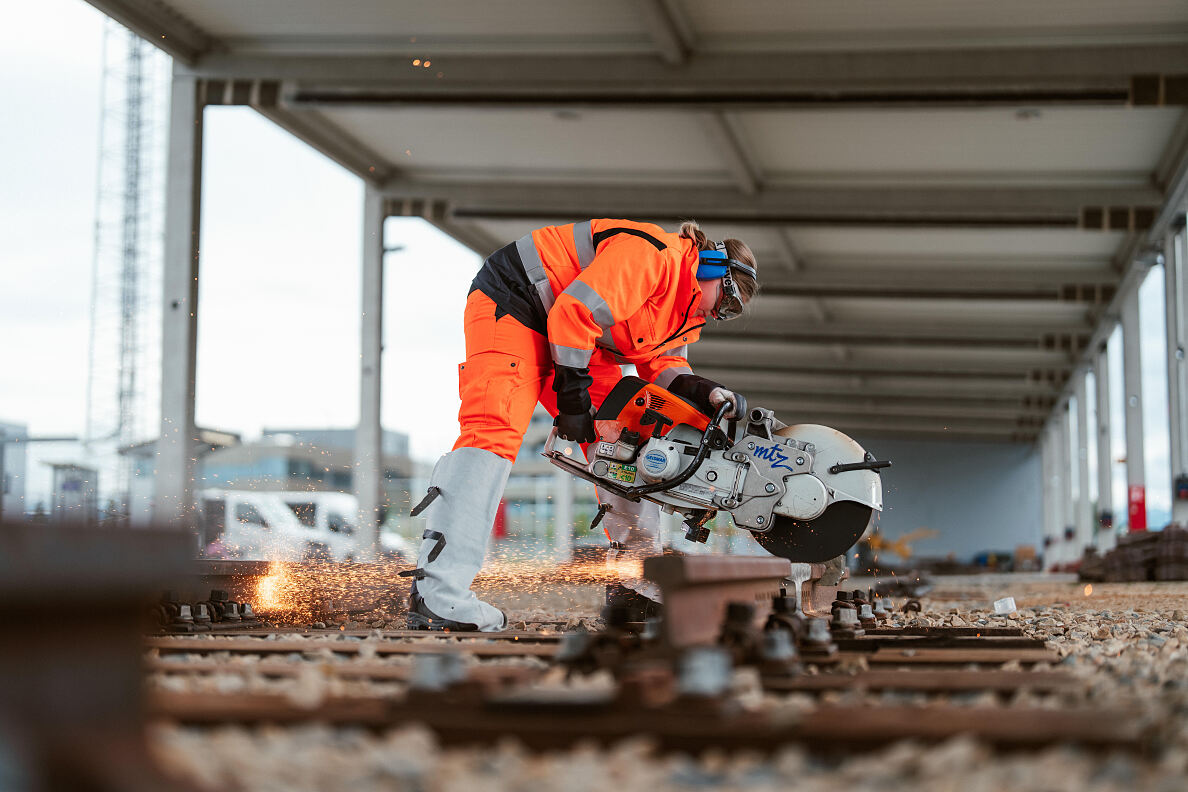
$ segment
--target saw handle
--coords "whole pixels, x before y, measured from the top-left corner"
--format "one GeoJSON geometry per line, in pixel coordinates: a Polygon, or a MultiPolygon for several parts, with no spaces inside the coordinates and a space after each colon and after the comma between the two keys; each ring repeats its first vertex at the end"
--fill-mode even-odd
{"type": "Polygon", "coordinates": [[[719,405],[714,417],[705,428],[696,454],[690,465],[674,479],[663,481],[637,488],[626,488],[609,481],[594,478],[583,466],[567,458],[554,449],[557,435],[555,426],[545,442],[544,455],[555,464],[568,470],[574,474],[593,483],[609,492],[637,503],[641,496],[674,488],[691,478],[710,453],[711,445],[710,438],[732,406],[732,402],[727,401],[719,405]]]}
{"type": "Polygon", "coordinates": [[[835,464],[828,469],[828,472],[835,475],[840,473],[858,470],[870,470],[877,473],[879,470],[890,467],[892,463],[889,461],[878,461],[873,459],[869,459],[859,463],[835,464]]]}

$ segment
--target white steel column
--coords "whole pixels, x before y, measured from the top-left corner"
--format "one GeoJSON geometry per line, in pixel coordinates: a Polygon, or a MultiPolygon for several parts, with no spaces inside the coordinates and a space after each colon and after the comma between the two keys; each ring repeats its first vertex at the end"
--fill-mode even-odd
{"type": "Polygon", "coordinates": [[[1055,528],[1056,520],[1053,481],[1054,462],[1053,458],[1054,450],[1050,423],[1040,433],[1041,468],[1042,484],[1041,488],[1042,498],[1042,523],[1041,538],[1044,568],[1048,567],[1052,561],[1052,556],[1055,546],[1055,528]]]}
{"type": "MultiPolygon", "coordinates": [[[[1123,344],[1123,369],[1128,505],[1134,501],[1136,492],[1141,493],[1145,502],[1145,486],[1141,367],[1140,325],[1138,285],[1143,279],[1139,278],[1135,286],[1123,300],[1121,313],[1123,344]]],[[[1146,526],[1145,512],[1137,521],[1132,514],[1128,525],[1132,531],[1136,523],[1146,526]]]]}
{"type": "MultiPolygon", "coordinates": [[[[1112,525],[1116,522],[1116,518],[1112,487],[1113,477],[1113,461],[1111,445],[1110,378],[1108,354],[1104,342],[1095,356],[1094,365],[1096,390],[1097,442],[1097,465],[1098,493],[1097,512],[1095,518],[1098,531],[1112,531],[1112,527],[1107,529],[1101,525],[1104,518],[1108,516],[1112,525]]],[[[1100,547],[1100,535],[1097,543],[1100,547]]]]}
{"type": "Polygon", "coordinates": [[[161,426],[157,452],[153,517],[156,523],[191,527],[195,524],[194,499],[197,435],[195,424],[195,396],[201,194],[203,113],[202,84],[195,78],[179,74],[175,65],[172,81],[164,226],[161,398],[161,426]]]}
{"type": "Polygon", "coordinates": [[[383,198],[373,186],[367,185],[364,200],[361,300],[360,393],[360,416],[356,434],[356,461],[354,473],[354,487],[359,509],[356,560],[373,562],[378,556],[383,479],[381,406],[383,303],[383,229],[385,217],[383,198]]]}
{"type": "Polygon", "coordinates": [[[1086,372],[1079,370],[1073,375],[1076,377],[1075,392],[1077,403],[1077,423],[1076,454],[1073,463],[1077,465],[1078,473],[1079,491],[1075,509],[1075,523],[1076,535],[1073,557],[1078,559],[1082,554],[1084,549],[1092,544],[1094,533],[1094,523],[1093,506],[1090,499],[1088,445],[1089,434],[1086,377],[1086,372]]]}
{"type": "Polygon", "coordinates": [[[1058,483],[1057,494],[1059,521],[1057,525],[1057,535],[1054,545],[1059,548],[1058,555],[1061,564],[1070,561],[1070,541],[1065,538],[1066,530],[1072,523],[1074,516],[1071,487],[1071,469],[1072,463],[1070,451],[1069,412],[1067,402],[1059,409],[1056,433],[1056,452],[1058,483]]]}
{"type": "Polygon", "coordinates": [[[1172,522],[1188,526],[1188,501],[1176,498],[1177,480],[1188,475],[1188,353],[1188,273],[1184,272],[1188,264],[1188,234],[1183,230],[1176,234],[1167,236],[1164,255],[1165,259],[1168,371],[1170,450],[1173,483],[1172,522]]]}

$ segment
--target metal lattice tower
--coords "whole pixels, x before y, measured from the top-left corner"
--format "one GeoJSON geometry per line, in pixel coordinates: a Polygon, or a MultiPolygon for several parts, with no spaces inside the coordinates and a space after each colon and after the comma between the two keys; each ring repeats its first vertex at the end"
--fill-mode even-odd
{"type": "Polygon", "coordinates": [[[109,19],[104,30],[99,152],[91,304],[85,437],[88,456],[100,471],[100,504],[113,501],[125,515],[129,509],[131,461],[117,451],[155,435],[159,407],[153,397],[159,376],[159,302],[162,243],[164,154],[170,59],[140,37],[109,19]]]}

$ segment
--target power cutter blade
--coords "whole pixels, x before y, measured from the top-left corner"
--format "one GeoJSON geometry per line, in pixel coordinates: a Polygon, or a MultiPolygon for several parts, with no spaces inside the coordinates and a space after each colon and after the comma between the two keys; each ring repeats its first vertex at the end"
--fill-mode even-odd
{"type": "Polygon", "coordinates": [[[848,551],[860,538],[869,524],[873,508],[853,501],[839,501],[829,505],[817,519],[807,521],[778,516],[774,516],[774,523],[769,531],[761,533],[753,532],[754,537],[762,547],[772,554],[799,563],[824,562],[848,551]]]}

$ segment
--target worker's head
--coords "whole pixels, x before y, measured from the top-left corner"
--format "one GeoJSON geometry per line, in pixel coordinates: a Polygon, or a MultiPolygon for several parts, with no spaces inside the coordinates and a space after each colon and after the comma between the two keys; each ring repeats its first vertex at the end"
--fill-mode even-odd
{"type": "Polygon", "coordinates": [[[700,316],[721,319],[735,318],[758,292],[757,264],[753,253],[743,241],[731,238],[718,243],[709,240],[695,222],[687,221],[680,227],[679,236],[692,240],[695,248],[703,253],[698,275],[699,284],[702,290],[702,297],[696,311],[700,316]]]}

